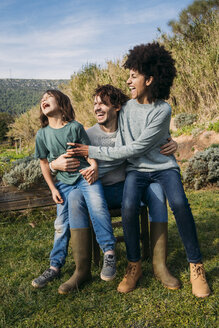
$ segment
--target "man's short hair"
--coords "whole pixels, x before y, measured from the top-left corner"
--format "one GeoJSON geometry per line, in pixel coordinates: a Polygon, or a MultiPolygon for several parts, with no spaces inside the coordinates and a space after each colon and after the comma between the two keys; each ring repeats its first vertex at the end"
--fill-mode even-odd
{"type": "Polygon", "coordinates": [[[113,86],[109,84],[105,84],[107,85],[102,85],[97,87],[93,95],[95,98],[95,96],[99,96],[104,104],[107,105],[109,100],[111,104],[114,108],[122,107],[121,106],[129,100],[129,97],[120,89],[113,86]]]}
{"type": "Polygon", "coordinates": [[[133,49],[130,49],[123,67],[136,71],[145,76],[146,79],[149,79],[151,75],[154,79],[149,87],[148,85],[148,99],[150,103],[158,99],[169,99],[170,89],[173,83],[174,78],[176,74],[175,62],[170,52],[166,50],[163,46],[156,42],[152,42],[154,43],[143,44],[135,46],[133,49]]]}

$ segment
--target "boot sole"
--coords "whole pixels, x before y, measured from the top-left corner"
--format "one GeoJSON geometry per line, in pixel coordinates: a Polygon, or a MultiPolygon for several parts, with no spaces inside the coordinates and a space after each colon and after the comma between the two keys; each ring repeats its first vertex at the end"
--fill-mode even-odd
{"type": "Polygon", "coordinates": [[[160,281],[163,286],[168,289],[173,290],[177,290],[181,288],[181,285],[176,286],[174,287],[166,285],[161,281],[158,277],[154,276],[158,281],[160,281]]]}
{"type": "Polygon", "coordinates": [[[163,286],[168,289],[173,290],[177,290],[181,288],[181,286],[173,287],[168,286],[162,283],[163,286]]]}
{"type": "Polygon", "coordinates": [[[135,290],[137,286],[133,287],[135,288],[130,289],[127,291],[122,291],[117,288],[117,291],[122,294],[126,294],[135,290]]]}
{"type": "Polygon", "coordinates": [[[92,276],[89,277],[83,281],[80,282],[79,286],[75,286],[75,287],[70,289],[67,291],[65,291],[58,289],[58,293],[62,295],[66,295],[69,294],[74,291],[80,289],[78,288],[82,286],[87,282],[88,282],[92,280],[92,276]]]}

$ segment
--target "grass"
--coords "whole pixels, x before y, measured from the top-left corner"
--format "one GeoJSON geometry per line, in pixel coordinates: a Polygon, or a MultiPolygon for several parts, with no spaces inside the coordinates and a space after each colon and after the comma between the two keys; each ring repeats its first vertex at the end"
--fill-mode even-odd
{"type": "Polygon", "coordinates": [[[69,295],[58,295],[57,290],[61,282],[67,280],[72,273],[74,266],[70,250],[65,266],[62,270],[61,278],[51,283],[43,289],[34,289],[31,285],[32,279],[40,274],[49,264],[48,260],[53,241],[53,221],[55,214],[54,210],[38,210],[19,213],[1,214],[0,229],[1,240],[0,247],[1,252],[0,285],[0,327],[5,328],[13,327],[26,328],[35,327],[39,328],[96,327],[106,328],[117,327],[149,328],[184,327],[218,327],[217,314],[218,305],[217,300],[218,293],[217,266],[217,254],[218,238],[217,227],[219,195],[219,190],[203,190],[201,191],[187,193],[195,218],[208,279],[213,294],[205,299],[199,299],[192,295],[188,267],[183,247],[179,237],[173,217],[169,214],[169,248],[168,265],[172,273],[181,280],[182,288],[177,291],[171,291],[165,288],[154,278],[150,261],[143,261],[143,269],[144,275],[136,290],[129,294],[123,295],[117,293],[116,288],[124,273],[126,264],[124,244],[118,244],[117,248],[118,272],[116,279],[111,282],[102,282],[99,276],[100,268],[92,266],[93,280],[69,295]],[[34,222],[35,228],[31,227],[34,222]]]}

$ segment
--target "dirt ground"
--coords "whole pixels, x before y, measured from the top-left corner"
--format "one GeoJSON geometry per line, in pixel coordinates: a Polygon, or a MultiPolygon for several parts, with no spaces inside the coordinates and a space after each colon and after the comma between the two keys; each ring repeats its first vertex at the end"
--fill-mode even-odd
{"type": "MultiPolygon", "coordinates": [[[[217,133],[213,131],[207,131],[205,130],[195,136],[191,135],[182,135],[178,137],[173,137],[174,140],[178,143],[178,147],[177,151],[175,155],[176,158],[179,162],[190,159],[196,152],[205,150],[207,148],[213,144],[219,144],[219,133],[217,133]]],[[[174,124],[174,119],[171,120],[170,128],[173,132],[177,130],[174,124]]]]}
{"type": "Polygon", "coordinates": [[[177,160],[181,161],[182,160],[187,160],[191,158],[196,152],[205,150],[208,147],[213,144],[219,144],[219,133],[217,133],[213,131],[203,131],[203,132],[196,136],[192,136],[182,135],[178,137],[173,137],[174,140],[178,143],[178,147],[177,151],[175,155],[177,160]]]}

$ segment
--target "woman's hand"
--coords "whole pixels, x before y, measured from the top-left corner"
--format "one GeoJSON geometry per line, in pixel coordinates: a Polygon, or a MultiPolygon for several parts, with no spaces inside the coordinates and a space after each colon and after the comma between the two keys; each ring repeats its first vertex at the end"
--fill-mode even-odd
{"type": "Polygon", "coordinates": [[[174,154],[176,151],[178,147],[178,146],[177,142],[172,139],[173,138],[168,138],[168,143],[162,146],[161,145],[161,149],[160,153],[167,156],[170,155],[174,154]]]}
{"type": "Polygon", "coordinates": [[[88,156],[88,152],[89,146],[87,145],[75,143],[67,143],[68,145],[73,146],[76,148],[67,149],[67,154],[71,155],[72,156],[88,156]]]}

